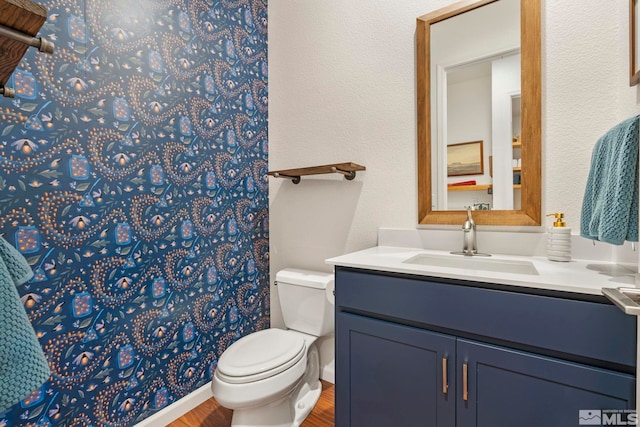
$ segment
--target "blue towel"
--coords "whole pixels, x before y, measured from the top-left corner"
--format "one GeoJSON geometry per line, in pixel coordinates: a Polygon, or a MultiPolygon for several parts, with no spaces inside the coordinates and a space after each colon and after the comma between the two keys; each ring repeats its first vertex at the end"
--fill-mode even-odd
{"type": "Polygon", "coordinates": [[[634,242],[638,240],[638,122],[639,116],[635,116],[622,122],[611,129],[599,139],[593,150],[590,170],[583,201],[581,220],[581,236],[589,239],[596,240],[618,245],[622,244],[625,240],[634,242]]]}
{"type": "Polygon", "coordinates": [[[24,309],[16,286],[21,285],[32,277],[33,273],[23,256],[10,244],[0,237],[0,414],[19,402],[44,383],[49,377],[50,373],[48,365],[33,328],[24,309]]]}

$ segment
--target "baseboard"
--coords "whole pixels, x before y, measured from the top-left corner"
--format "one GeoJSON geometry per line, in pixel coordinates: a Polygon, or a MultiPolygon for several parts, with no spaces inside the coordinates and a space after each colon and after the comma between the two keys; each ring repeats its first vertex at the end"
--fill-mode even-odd
{"type": "Polygon", "coordinates": [[[135,427],[158,427],[165,426],[187,413],[207,400],[213,397],[211,389],[211,382],[210,382],[191,393],[135,425],[135,427]]]}
{"type": "Polygon", "coordinates": [[[322,367],[320,378],[333,384],[335,384],[335,372],[333,364],[322,367]]]}

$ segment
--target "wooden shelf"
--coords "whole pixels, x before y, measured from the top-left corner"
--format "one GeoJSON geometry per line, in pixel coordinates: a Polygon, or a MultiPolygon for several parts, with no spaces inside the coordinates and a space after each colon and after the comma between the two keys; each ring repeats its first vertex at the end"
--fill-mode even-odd
{"type": "Polygon", "coordinates": [[[520,142],[513,142],[512,144],[513,148],[520,148],[522,147],[522,143],[520,142]]]}
{"type": "Polygon", "coordinates": [[[521,189],[522,187],[522,185],[520,184],[514,184],[513,187],[515,189],[521,189]]]}
{"type": "Polygon", "coordinates": [[[37,47],[41,52],[53,53],[53,44],[47,40],[34,38],[47,19],[47,8],[30,0],[0,0],[0,51],[2,55],[0,59],[0,88],[5,96],[11,96],[12,89],[5,91],[5,86],[13,72],[20,62],[27,49],[31,46],[37,47]]]}
{"type": "Polygon", "coordinates": [[[513,167],[513,171],[516,172],[517,172],[521,171],[521,167],[513,167]]]}
{"type": "Polygon", "coordinates": [[[294,184],[299,183],[302,176],[336,173],[343,174],[347,180],[355,179],[356,171],[363,171],[367,169],[365,167],[351,162],[346,163],[340,163],[291,169],[273,171],[269,171],[268,175],[278,178],[286,178],[291,179],[294,184]]]}
{"type": "Polygon", "coordinates": [[[492,188],[492,184],[481,184],[479,185],[465,185],[449,186],[447,187],[448,191],[480,191],[487,190],[492,188]]]}

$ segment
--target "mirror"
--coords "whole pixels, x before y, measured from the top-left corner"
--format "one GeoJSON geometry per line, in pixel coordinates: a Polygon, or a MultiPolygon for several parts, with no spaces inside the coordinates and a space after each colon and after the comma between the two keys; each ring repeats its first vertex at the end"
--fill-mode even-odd
{"type": "Polygon", "coordinates": [[[637,4],[639,0],[630,0],[630,79],[630,86],[637,85],[640,81],[640,64],[638,63],[640,58],[640,31],[638,31],[638,26],[640,22],[640,9],[637,4]]]}
{"type": "Polygon", "coordinates": [[[540,0],[491,0],[473,1],[465,0],[420,17],[417,21],[418,156],[419,224],[462,224],[466,217],[465,206],[475,205],[474,218],[477,224],[500,225],[541,225],[540,183],[541,165],[540,0]],[[498,16],[502,17],[499,23],[494,20],[498,16]]]}

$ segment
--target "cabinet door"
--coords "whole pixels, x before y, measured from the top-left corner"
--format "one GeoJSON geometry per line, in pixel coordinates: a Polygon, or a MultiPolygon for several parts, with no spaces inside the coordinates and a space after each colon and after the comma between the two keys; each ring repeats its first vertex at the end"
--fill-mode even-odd
{"type": "Polygon", "coordinates": [[[455,425],[455,338],[407,326],[338,311],[336,318],[336,427],[379,427],[400,426],[450,427],[455,425]],[[446,393],[443,389],[443,378],[447,374],[445,381],[446,393]]]}
{"type": "Polygon", "coordinates": [[[633,376],[532,354],[479,343],[458,338],[457,345],[457,362],[459,395],[457,401],[457,427],[509,427],[513,426],[526,427],[562,427],[579,425],[579,411],[615,409],[630,409],[635,407],[635,380],[633,376]],[[467,363],[467,401],[463,397],[465,389],[463,370],[467,363]]]}

